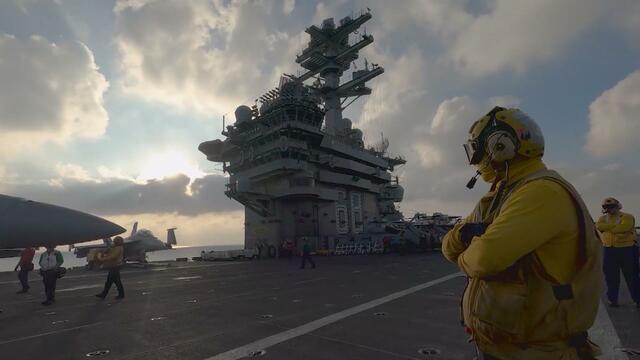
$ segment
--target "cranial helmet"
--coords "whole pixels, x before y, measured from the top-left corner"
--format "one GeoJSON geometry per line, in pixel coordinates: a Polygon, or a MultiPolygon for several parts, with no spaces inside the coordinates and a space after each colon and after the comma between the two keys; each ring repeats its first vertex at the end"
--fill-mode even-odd
{"type": "Polygon", "coordinates": [[[612,197],[608,197],[603,200],[602,204],[602,208],[605,209],[622,209],[622,206],[620,202],[616,199],[612,197]]]}
{"type": "Polygon", "coordinates": [[[488,113],[473,124],[469,131],[469,138],[464,147],[469,163],[473,165],[479,164],[486,155],[493,162],[505,162],[513,159],[518,155],[528,158],[542,157],[544,153],[544,138],[539,127],[533,119],[519,109],[509,109],[496,106],[488,113]]]}

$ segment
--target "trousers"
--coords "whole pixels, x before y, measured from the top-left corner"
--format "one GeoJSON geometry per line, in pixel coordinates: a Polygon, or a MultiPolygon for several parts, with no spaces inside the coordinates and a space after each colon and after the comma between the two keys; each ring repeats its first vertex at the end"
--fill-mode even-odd
{"type": "Polygon", "coordinates": [[[45,289],[46,301],[55,301],[55,292],[57,280],[57,270],[48,270],[43,272],[43,281],[45,289]]]}
{"type": "Polygon", "coordinates": [[[28,284],[29,270],[21,269],[18,274],[18,278],[21,284],[23,292],[29,289],[30,287],[28,284]]]}
{"type": "Polygon", "coordinates": [[[109,271],[102,294],[103,296],[107,295],[112,285],[115,283],[118,291],[118,296],[124,297],[124,289],[123,285],[121,281],[120,272],[120,266],[114,267],[109,269],[109,271]]]}
{"type": "Polygon", "coordinates": [[[302,269],[304,269],[307,261],[311,264],[312,268],[315,268],[316,266],[309,253],[303,253],[303,254],[300,267],[302,269]]]}
{"type": "Polygon", "coordinates": [[[604,247],[603,270],[607,287],[607,297],[610,302],[617,303],[620,283],[620,271],[623,275],[634,303],[640,303],[640,282],[638,248],[635,246],[627,247],[604,247]]]}

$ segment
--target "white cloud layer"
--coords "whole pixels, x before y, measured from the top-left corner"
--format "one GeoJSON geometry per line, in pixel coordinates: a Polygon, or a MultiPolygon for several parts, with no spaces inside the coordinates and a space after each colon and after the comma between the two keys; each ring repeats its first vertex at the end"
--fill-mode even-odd
{"type": "Polygon", "coordinates": [[[587,139],[586,150],[593,155],[599,157],[605,157],[640,150],[640,103],[640,70],[636,70],[614,86],[604,92],[590,104],[589,111],[590,128],[587,139]]]}
{"type": "Polygon", "coordinates": [[[35,36],[23,39],[0,33],[0,104],[0,151],[5,152],[15,152],[17,148],[29,146],[46,141],[63,143],[75,138],[97,138],[104,134],[108,121],[108,116],[103,104],[103,96],[108,87],[108,83],[95,64],[92,52],[80,42],[69,42],[51,43],[41,37],[35,36]]]}
{"type": "Polygon", "coordinates": [[[127,93],[149,100],[207,113],[222,113],[231,112],[242,102],[251,102],[264,91],[273,87],[281,73],[295,68],[291,62],[301,42],[301,31],[297,28],[294,35],[280,30],[293,6],[291,1],[281,2],[171,1],[136,0],[127,2],[121,0],[116,7],[117,34],[115,41],[120,53],[120,70],[123,76],[122,89],[127,93]]]}
{"type": "Polygon", "coordinates": [[[567,0],[563,1],[545,0],[534,1],[520,0],[496,0],[490,2],[490,12],[476,16],[466,27],[462,27],[450,51],[451,58],[470,75],[479,76],[495,73],[504,70],[513,70],[521,73],[530,65],[548,60],[562,53],[574,38],[583,31],[590,27],[601,14],[605,4],[597,0],[567,0]]]}

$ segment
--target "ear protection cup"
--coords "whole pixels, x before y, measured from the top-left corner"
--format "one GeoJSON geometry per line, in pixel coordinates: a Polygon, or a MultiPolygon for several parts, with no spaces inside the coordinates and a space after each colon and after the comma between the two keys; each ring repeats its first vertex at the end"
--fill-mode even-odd
{"type": "Polygon", "coordinates": [[[491,133],[487,138],[485,151],[493,162],[503,162],[515,158],[517,151],[517,147],[516,142],[511,134],[506,131],[501,130],[491,133]]]}

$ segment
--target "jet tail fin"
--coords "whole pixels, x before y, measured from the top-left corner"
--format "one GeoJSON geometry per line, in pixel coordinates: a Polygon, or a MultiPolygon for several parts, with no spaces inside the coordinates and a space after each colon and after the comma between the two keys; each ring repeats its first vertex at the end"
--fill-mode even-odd
{"type": "Polygon", "coordinates": [[[167,245],[170,249],[173,245],[177,245],[177,241],[175,233],[175,230],[178,228],[171,228],[167,229],[167,245]]]}
{"type": "Polygon", "coordinates": [[[138,226],[138,222],[136,222],[138,221],[134,222],[131,233],[130,237],[131,237],[137,233],[138,226]]]}

